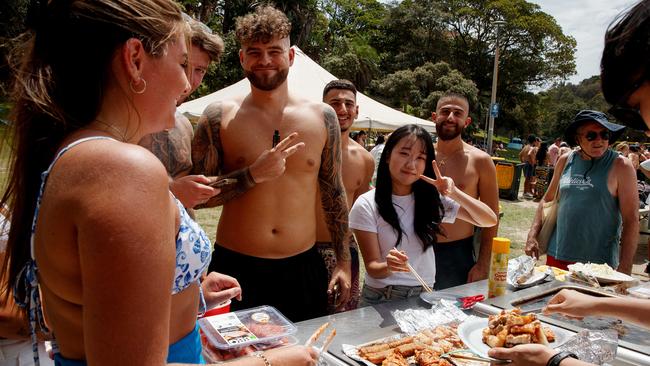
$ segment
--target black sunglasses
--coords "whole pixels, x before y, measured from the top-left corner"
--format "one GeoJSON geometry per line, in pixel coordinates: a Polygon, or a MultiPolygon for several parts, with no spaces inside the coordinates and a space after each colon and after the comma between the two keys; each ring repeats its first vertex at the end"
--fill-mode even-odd
{"type": "Polygon", "coordinates": [[[592,141],[596,140],[597,137],[600,136],[602,140],[606,140],[609,141],[610,137],[610,131],[608,130],[603,130],[599,132],[594,131],[590,131],[582,135],[588,140],[586,141],[592,141]]]}
{"type": "Polygon", "coordinates": [[[608,113],[613,116],[616,120],[622,124],[637,130],[646,131],[649,129],[641,115],[639,109],[630,107],[627,102],[631,95],[646,81],[646,77],[640,77],[620,99],[613,107],[608,110],[608,113]]]}

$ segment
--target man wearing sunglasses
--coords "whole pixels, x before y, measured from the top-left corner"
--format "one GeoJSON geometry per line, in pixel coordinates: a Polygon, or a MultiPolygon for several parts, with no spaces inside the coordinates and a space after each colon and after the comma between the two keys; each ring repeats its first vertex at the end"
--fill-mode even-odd
{"type": "Polygon", "coordinates": [[[529,232],[526,247],[526,254],[539,257],[539,245],[537,237],[541,228],[543,207],[545,202],[550,202],[554,199],[559,184],[558,214],[555,228],[548,243],[547,264],[567,270],[567,265],[577,262],[606,263],[624,273],[630,274],[632,269],[632,260],[637,247],[639,223],[638,210],[639,206],[635,170],[630,160],[620,156],[610,149],[610,145],[621,135],[625,127],[609,122],[605,114],[597,111],[583,110],[578,113],[565,132],[565,140],[572,146],[579,146],[578,150],[560,157],[556,166],[556,171],[545,194],[539,204],[534,221],[529,232]]]}
{"type": "Polygon", "coordinates": [[[601,81],[603,94],[607,102],[613,105],[609,112],[618,122],[635,129],[643,131],[650,137],[650,0],[643,0],[617,19],[609,28],[605,36],[605,45],[601,61],[601,81]]]}

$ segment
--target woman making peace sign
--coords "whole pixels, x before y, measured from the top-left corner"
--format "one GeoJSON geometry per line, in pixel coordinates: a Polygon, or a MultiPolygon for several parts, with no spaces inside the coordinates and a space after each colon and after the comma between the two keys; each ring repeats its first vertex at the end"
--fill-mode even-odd
{"type": "Polygon", "coordinates": [[[417,295],[423,290],[415,276],[409,272],[407,261],[432,288],[435,281],[435,255],[433,249],[437,234],[441,232],[439,223],[453,222],[458,218],[481,227],[494,226],[497,221],[496,215],[488,206],[457,189],[452,179],[441,175],[435,161],[435,152],[429,132],[416,125],[405,125],[393,132],[386,143],[378,167],[376,188],[358,197],[350,213],[349,220],[361,249],[367,272],[362,292],[361,307],[417,295]]]}

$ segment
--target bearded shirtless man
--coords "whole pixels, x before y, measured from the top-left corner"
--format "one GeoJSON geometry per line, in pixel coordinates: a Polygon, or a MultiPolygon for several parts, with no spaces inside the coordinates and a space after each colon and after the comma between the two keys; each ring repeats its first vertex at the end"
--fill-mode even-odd
{"type": "MultiPolygon", "coordinates": [[[[347,80],[333,80],[326,85],[323,91],[323,101],[333,107],[336,113],[341,135],[342,165],[342,177],[349,209],[353,204],[357,197],[366,192],[370,189],[370,183],[374,170],[374,158],[365,148],[350,138],[350,129],[358,114],[358,106],[356,102],[356,88],[353,83],[347,80]]],[[[351,236],[350,248],[351,260],[351,288],[349,300],[344,303],[339,301],[337,292],[331,293],[328,299],[328,312],[345,311],[357,308],[360,295],[359,278],[359,263],[358,248],[351,236]]],[[[326,216],[322,208],[318,210],[317,247],[324,260],[330,276],[336,265],[335,249],[332,244],[330,234],[326,222],[326,216]]]]}
{"type": "Polygon", "coordinates": [[[348,208],[341,175],[341,154],[340,131],[335,113],[330,106],[301,99],[289,92],[287,76],[295,55],[289,40],[291,26],[284,14],[270,6],[260,6],[255,12],[237,20],[236,34],[241,43],[240,62],[251,85],[251,92],[243,98],[214,103],[207,108],[200,120],[193,143],[193,159],[196,173],[202,173],[215,159],[222,174],[243,170],[248,173],[236,179],[246,181],[246,189],[223,187],[221,193],[236,196],[224,204],[218,227],[214,253],[210,269],[233,276],[241,283],[243,300],[231,305],[236,310],[265,304],[275,306],[293,322],[325,315],[327,307],[327,291],[337,282],[342,291],[341,300],[347,300],[350,286],[350,254],[348,246],[348,208]],[[337,265],[328,286],[326,266],[314,245],[316,240],[316,213],[319,205],[319,189],[337,259],[337,265]],[[277,156],[275,162],[282,167],[275,179],[261,178],[259,162],[263,156],[277,156]],[[274,147],[276,129],[283,140],[274,147]]]}
{"type": "MultiPolygon", "coordinates": [[[[467,194],[485,203],[498,215],[498,190],[495,165],[488,154],[462,141],[461,133],[471,122],[468,100],[464,95],[449,93],[440,98],[432,118],[436,123],[438,138],[436,146],[436,160],[442,174],[453,179],[457,187],[467,194]]],[[[474,260],[474,226],[458,219],[454,224],[440,224],[446,236],[438,236],[438,242],[434,247],[436,259],[436,274],[435,289],[439,290],[487,278],[492,242],[492,238],[496,236],[498,225],[481,229],[481,242],[477,260],[474,260]]]]}

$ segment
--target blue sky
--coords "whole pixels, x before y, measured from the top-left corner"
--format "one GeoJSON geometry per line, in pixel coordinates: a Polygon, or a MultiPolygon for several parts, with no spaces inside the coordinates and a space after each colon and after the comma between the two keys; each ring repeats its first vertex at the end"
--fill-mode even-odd
{"type": "Polygon", "coordinates": [[[557,23],[561,26],[564,33],[573,37],[577,40],[576,61],[576,68],[577,74],[572,76],[569,81],[575,84],[586,78],[599,74],[600,59],[602,52],[604,35],[608,26],[616,17],[621,12],[636,4],[638,0],[527,0],[540,5],[541,9],[555,18],[557,23]]]}

